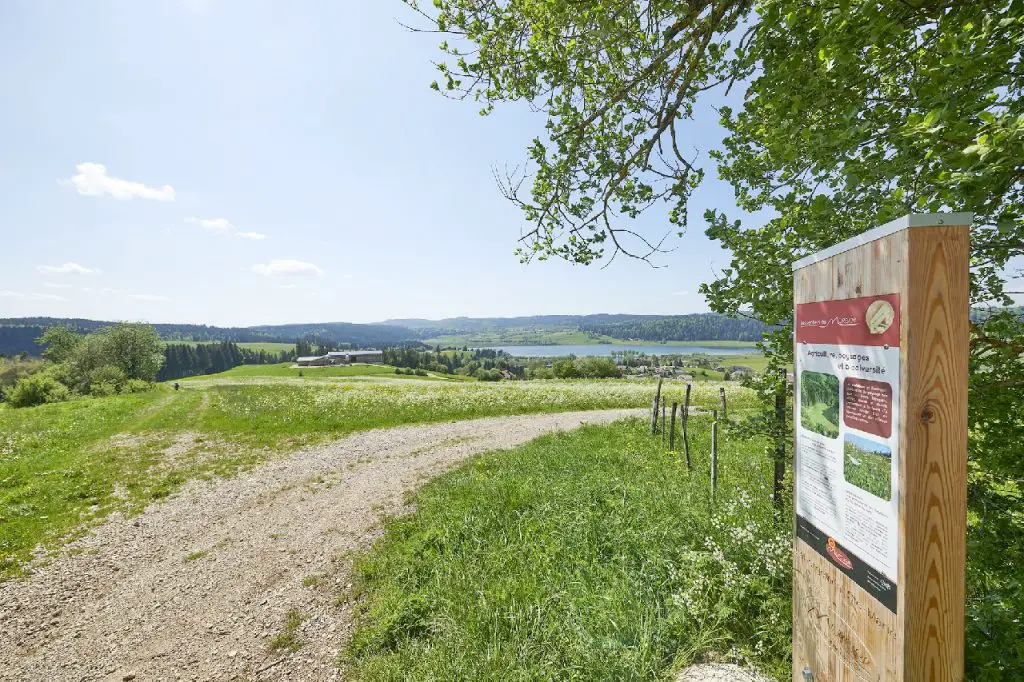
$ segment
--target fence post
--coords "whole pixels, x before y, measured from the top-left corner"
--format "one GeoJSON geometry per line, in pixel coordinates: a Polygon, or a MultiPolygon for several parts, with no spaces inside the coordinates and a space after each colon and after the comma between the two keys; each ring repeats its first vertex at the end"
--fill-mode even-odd
{"type": "Polygon", "coordinates": [[[722,419],[727,421],[727,411],[726,392],[724,387],[720,387],[720,399],[722,414],[722,419]]]}
{"type": "Polygon", "coordinates": [[[711,460],[711,476],[712,498],[713,505],[716,501],[718,477],[718,423],[717,419],[712,424],[712,437],[711,460]]]}
{"type": "Polygon", "coordinates": [[[682,416],[682,434],[687,468],[690,472],[692,468],[688,438],[688,432],[687,428],[689,409],[691,388],[691,384],[687,383],[686,388],[685,399],[682,416]]]}
{"type": "Polygon", "coordinates": [[[777,428],[773,486],[773,503],[776,509],[781,509],[783,502],[783,487],[785,471],[786,411],[786,383],[787,379],[786,368],[784,367],[779,369],[780,379],[780,384],[775,396],[775,415],[777,428]]]}
{"type": "Polygon", "coordinates": [[[652,435],[657,434],[658,413],[662,384],[662,380],[660,377],[659,380],[657,390],[652,402],[652,421],[651,423],[652,435]]]}
{"type": "Polygon", "coordinates": [[[662,444],[664,449],[666,438],[666,414],[667,406],[666,401],[661,401],[661,412],[662,410],[661,420],[662,444]]]}
{"type": "Polygon", "coordinates": [[[678,407],[678,402],[672,402],[671,418],[671,422],[669,442],[669,447],[670,451],[674,452],[675,448],[674,444],[675,440],[676,414],[678,407]]]}

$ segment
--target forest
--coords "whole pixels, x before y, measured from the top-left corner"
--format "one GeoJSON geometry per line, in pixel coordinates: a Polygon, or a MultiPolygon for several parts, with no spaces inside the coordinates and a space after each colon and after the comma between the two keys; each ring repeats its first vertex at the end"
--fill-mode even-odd
{"type": "MultiPolygon", "coordinates": [[[[501,335],[515,329],[526,329],[540,336],[539,342],[558,343],[557,332],[581,332],[614,340],[683,341],[708,340],[758,341],[766,327],[755,320],[708,313],[676,316],[641,315],[538,316],[507,318],[455,318],[439,320],[389,320],[379,324],[331,323],[311,323],[241,327],[222,327],[188,324],[153,324],[154,329],[164,341],[218,342],[279,342],[292,343],[297,339],[308,339],[316,345],[363,347],[383,347],[453,335],[495,334],[496,345],[503,343],[501,335]]],[[[112,326],[114,322],[72,318],[29,317],[0,319],[0,355],[12,356],[22,353],[37,357],[42,349],[35,342],[48,328],[63,326],[81,333],[88,333],[112,326]]]]}

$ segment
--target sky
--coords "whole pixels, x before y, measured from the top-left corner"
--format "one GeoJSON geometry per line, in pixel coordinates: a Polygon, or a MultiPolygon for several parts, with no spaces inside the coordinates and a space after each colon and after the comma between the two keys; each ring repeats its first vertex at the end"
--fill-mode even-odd
{"type": "MultiPolygon", "coordinates": [[[[728,255],[704,237],[702,214],[709,205],[734,211],[733,192],[711,173],[690,204],[691,224],[684,238],[669,240],[676,250],[656,259],[659,268],[621,258],[605,268],[552,261],[522,265],[514,253],[524,222],[519,210],[501,196],[491,170],[524,163],[526,144],[543,129],[544,117],[518,105],[502,106],[485,118],[472,103],[451,101],[430,90],[439,37],[402,28],[418,19],[400,0],[261,2],[250,0],[99,0],[83,3],[6,0],[0,8],[0,317],[50,316],[228,325],[425,318],[607,313],[681,314],[708,310],[696,288],[728,263],[728,255]]],[[[688,129],[703,151],[722,136],[713,111],[705,110],[688,129]]],[[[637,223],[649,236],[670,232],[665,211],[654,209],[637,223]]]]}

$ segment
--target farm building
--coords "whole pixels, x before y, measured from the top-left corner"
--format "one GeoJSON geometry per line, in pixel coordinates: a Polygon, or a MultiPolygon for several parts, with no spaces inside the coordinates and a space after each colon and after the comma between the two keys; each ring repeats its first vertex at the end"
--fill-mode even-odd
{"type": "Polygon", "coordinates": [[[362,363],[383,363],[383,351],[375,350],[357,350],[355,351],[333,351],[321,356],[309,356],[296,358],[296,366],[320,366],[349,364],[357,362],[362,363]]]}
{"type": "Polygon", "coordinates": [[[325,366],[331,364],[330,359],[326,356],[306,356],[296,358],[296,364],[299,366],[325,366]]]}

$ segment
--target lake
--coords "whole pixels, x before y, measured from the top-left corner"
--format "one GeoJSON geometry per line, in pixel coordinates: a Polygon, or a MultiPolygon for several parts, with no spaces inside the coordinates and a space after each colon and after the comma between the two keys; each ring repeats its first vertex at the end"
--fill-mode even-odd
{"type": "Polygon", "coordinates": [[[503,351],[518,357],[555,357],[571,355],[580,356],[609,356],[614,352],[620,352],[630,350],[648,355],[687,354],[699,353],[722,356],[758,353],[756,347],[725,347],[693,345],[667,345],[655,344],[647,345],[625,344],[582,344],[580,345],[530,345],[508,346],[489,346],[485,348],[503,351]]]}

